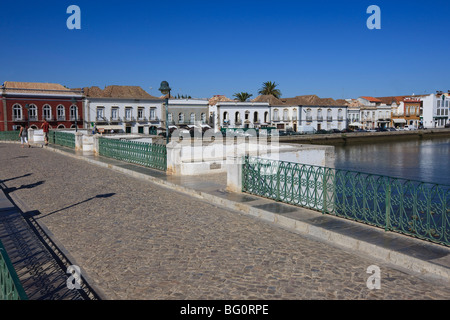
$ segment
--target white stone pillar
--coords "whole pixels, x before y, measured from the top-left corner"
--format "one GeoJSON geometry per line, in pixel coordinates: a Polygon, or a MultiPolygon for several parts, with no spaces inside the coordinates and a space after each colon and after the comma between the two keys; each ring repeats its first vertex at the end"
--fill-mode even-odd
{"type": "Polygon", "coordinates": [[[75,135],[75,150],[83,150],[83,134],[80,132],[76,132],[75,135]]]}
{"type": "Polygon", "coordinates": [[[94,155],[99,155],[100,150],[99,149],[99,138],[102,137],[98,134],[95,134],[92,139],[93,139],[93,149],[94,155]]]}
{"type": "Polygon", "coordinates": [[[167,146],[167,174],[172,175],[181,175],[181,153],[182,147],[180,143],[170,142],[167,146]]]}
{"type": "Polygon", "coordinates": [[[242,192],[242,157],[229,156],[228,158],[227,156],[227,186],[226,190],[231,192],[235,192],[238,193],[242,192]]]}

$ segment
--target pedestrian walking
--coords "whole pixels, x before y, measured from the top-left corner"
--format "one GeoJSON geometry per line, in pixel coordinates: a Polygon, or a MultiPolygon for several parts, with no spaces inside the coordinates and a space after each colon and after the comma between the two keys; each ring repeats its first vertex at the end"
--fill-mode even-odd
{"type": "Polygon", "coordinates": [[[47,147],[48,143],[48,138],[49,128],[50,126],[46,119],[44,119],[44,122],[41,127],[43,129],[44,135],[45,144],[47,147]]]}
{"type": "Polygon", "coordinates": [[[26,126],[21,126],[19,134],[19,136],[21,140],[21,147],[24,148],[24,144],[27,144],[29,149],[30,147],[30,145],[28,139],[28,126],[24,125],[26,126]]]}

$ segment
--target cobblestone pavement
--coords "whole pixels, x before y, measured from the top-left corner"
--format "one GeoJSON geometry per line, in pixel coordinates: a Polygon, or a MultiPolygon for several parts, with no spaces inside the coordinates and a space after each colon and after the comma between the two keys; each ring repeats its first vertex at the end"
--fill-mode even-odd
{"type": "Polygon", "coordinates": [[[177,192],[91,164],[40,148],[22,149],[17,144],[0,144],[0,180],[4,180],[8,192],[39,212],[36,218],[48,228],[109,299],[209,299],[274,299],[450,299],[450,287],[390,267],[379,261],[337,248],[240,213],[221,208],[177,192]],[[381,290],[369,290],[366,283],[370,275],[366,271],[371,264],[381,267],[381,290]]]}

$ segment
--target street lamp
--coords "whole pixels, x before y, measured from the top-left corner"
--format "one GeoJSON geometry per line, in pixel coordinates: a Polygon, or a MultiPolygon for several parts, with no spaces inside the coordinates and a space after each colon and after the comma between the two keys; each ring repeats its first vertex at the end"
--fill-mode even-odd
{"type": "Polygon", "coordinates": [[[171,89],[169,86],[169,83],[166,81],[162,81],[161,84],[159,91],[160,90],[162,94],[166,96],[165,102],[166,120],[166,145],[169,144],[169,132],[168,113],[168,108],[170,95],[171,89]]]}
{"type": "Polygon", "coordinates": [[[77,102],[75,98],[72,98],[71,101],[74,106],[75,104],[75,124],[76,132],[78,132],[77,117],[77,104],[76,104],[77,102]]]}
{"type": "Polygon", "coordinates": [[[30,105],[28,104],[26,104],[25,107],[27,111],[27,117],[28,129],[30,126],[30,105]]]}

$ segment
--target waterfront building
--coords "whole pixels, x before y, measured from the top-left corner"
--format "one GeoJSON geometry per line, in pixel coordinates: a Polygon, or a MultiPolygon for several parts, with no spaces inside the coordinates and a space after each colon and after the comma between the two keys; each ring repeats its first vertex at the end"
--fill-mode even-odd
{"type": "Polygon", "coordinates": [[[187,127],[191,127],[206,128],[214,126],[214,116],[213,112],[210,112],[209,99],[170,99],[169,102],[168,121],[169,125],[179,128],[187,127]]]}
{"type": "Polygon", "coordinates": [[[162,126],[165,120],[165,116],[162,111],[163,99],[152,96],[138,86],[121,86],[113,85],[107,87],[103,90],[95,86],[84,89],[85,98],[84,101],[84,107],[86,118],[87,128],[91,129],[95,127],[101,132],[113,132],[118,133],[122,132],[129,133],[156,134],[157,128],[162,126]]]}
{"type": "Polygon", "coordinates": [[[22,82],[15,82],[7,81],[0,88],[2,103],[0,110],[0,131],[5,131],[18,130],[21,125],[29,124],[30,128],[35,129],[40,129],[45,119],[49,122],[51,128],[84,128],[84,115],[82,105],[83,93],[81,89],[69,89],[60,84],[46,83],[22,82]]]}
{"type": "Polygon", "coordinates": [[[265,111],[263,119],[264,123],[263,127],[268,127],[275,128],[282,131],[290,131],[297,132],[298,128],[298,117],[299,107],[296,105],[287,103],[281,99],[279,99],[272,95],[260,95],[252,101],[262,103],[268,103],[269,106],[268,115],[265,111]]]}
{"type": "Polygon", "coordinates": [[[331,130],[333,129],[342,130],[346,128],[348,123],[347,119],[348,115],[347,108],[348,110],[348,105],[343,102],[339,103],[333,99],[329,98],[320,98],[315,95],[305,95],[303,96],[297,96],[293,98],[289,98],[281,99],[281,101],[287,105],[298,108],[298,115],[299,131],[307,127],[312,127],[316,130],[331,130]]]}
{"type": "Polygon", "coordinates": [[[234,101],[220,101],[215,105],[218,118],[218,123],[221,128],[252,128],[257,129],[270,127],[272,122],[271,120],[269,102],[258,102],[250,101],[246,102],[234,101]]]}
{"type": "Polygon", "coordinates": [[[450,123],[450,96],[449,92],[444,94],[441,90],[435,93],[437,94],[432,94],[421,97],[423,112],[423,126],[426,128],[441,128],[445,127],[445,125],[450,123]]]}

